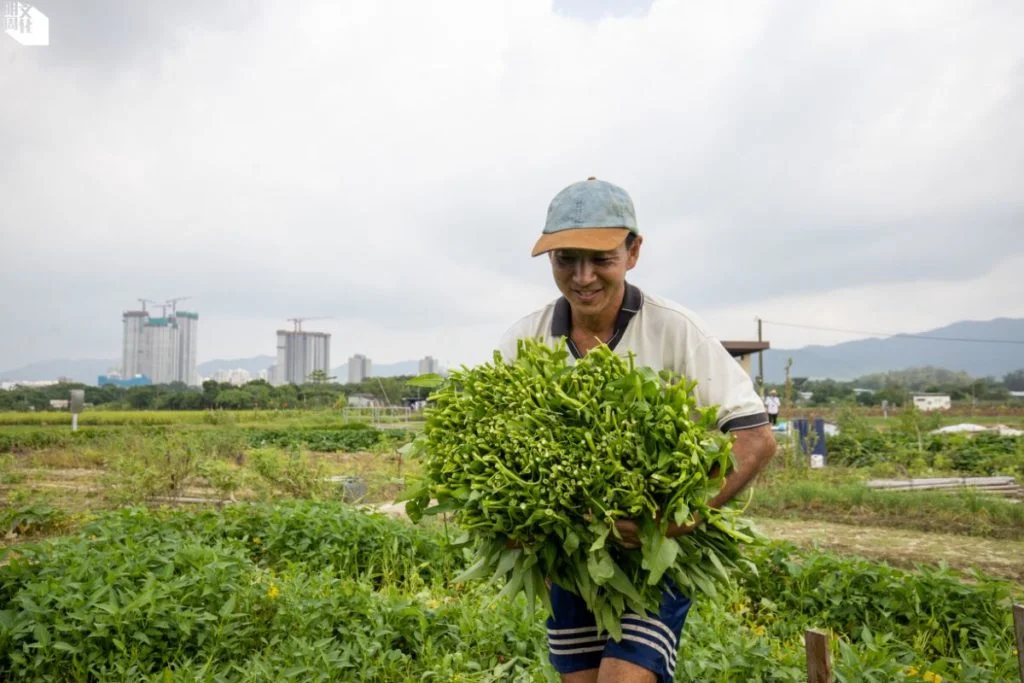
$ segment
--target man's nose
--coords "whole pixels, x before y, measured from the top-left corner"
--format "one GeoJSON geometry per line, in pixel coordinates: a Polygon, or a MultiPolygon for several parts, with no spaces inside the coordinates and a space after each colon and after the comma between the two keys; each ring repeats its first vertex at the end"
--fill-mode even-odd
{"type": "Polygon", "coordinates": [[[594,267],[592,261],[586,258],[582,258],[577,261],[574,272],[573,278],[576,283],[580,285],[587,285],[595,279],[594,267]]]}

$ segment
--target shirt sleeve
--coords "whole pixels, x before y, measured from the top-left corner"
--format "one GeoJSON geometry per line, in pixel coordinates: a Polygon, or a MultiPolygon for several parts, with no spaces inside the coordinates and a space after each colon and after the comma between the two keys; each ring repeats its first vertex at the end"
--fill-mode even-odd
{"type": "Polygon", "coordinates": [[[699,405],[706,406],[718,405],[718,426],[724,432],[753,428],[769,424],[765,405],[754,389],[753,381],[740,365],[715,338],[706,338],[699,343],[686,360],[687,376],[697,382],[695,393],[699,405]]]}

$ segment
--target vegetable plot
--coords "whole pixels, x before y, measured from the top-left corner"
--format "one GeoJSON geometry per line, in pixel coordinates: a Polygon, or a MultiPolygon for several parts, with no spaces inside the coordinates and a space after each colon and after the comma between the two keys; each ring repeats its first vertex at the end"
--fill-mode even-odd
{"type": "Polygon", "coordinates": [[[621,639],[619,620],[624,611],[658,610],[662,582],[667,578],[687,594],[714,593],[740,559],[740,545],[755,538],[735,511],[710,509],[706,502],[719,491],[732,466],[731,441],[716,430],[716,406],[698,408],[692,392],[696,382],[637,366],[602,345],[571,365],[564,342],[550,348],[534,340],[521,340],[515,361],[506,362],[495,352],[493,362],[456,371],[433,396],[425,428],[407,450],[423,459],[424,481],[406,496],[411,519],[454,510],[459,527],[467,532],[461,542],[473,544],[475,562],[456,581],[488,577],[507,581],[500,595],[512,597],[522,591],[532,607],[538,597],[548,604],[547,578],[584,598],[602,631],[621,639]],[[638,526],[641,549],[632,550],[620,544],[616,520],[634,520],[638,526]],[[691,532],[673,539],[665,536],[670,523],[689,526],[699,519],[705,521],[691,532]]]}

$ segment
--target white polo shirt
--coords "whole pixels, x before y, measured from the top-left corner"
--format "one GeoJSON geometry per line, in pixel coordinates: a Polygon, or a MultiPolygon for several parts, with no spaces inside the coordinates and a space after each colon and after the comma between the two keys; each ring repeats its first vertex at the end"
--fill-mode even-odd
{"type": "MultiPolygon", "coordinates": [[[[724,432],[753,428],[769,423],[763,403],[755,391],[750,377],[694,313],[671,301],[642,292],[627,282],[625,295],[616,323],[616,332],[607,345],[624,358],[633,351],[636,366],[647,366],[657,370],[668,369],[698,382],[694,392],[699,406],[718,405],[718,427],[724,432]]],[[[568,301],[561,297],[543,308],[522,318],[507,331],[500,342],[499,349],[507,361],[516,358],[518,339],[533,338],[552,346],[558,338],[564,337],[574,359],[581,355],[570,337],[571,311],[568,301]]]]}

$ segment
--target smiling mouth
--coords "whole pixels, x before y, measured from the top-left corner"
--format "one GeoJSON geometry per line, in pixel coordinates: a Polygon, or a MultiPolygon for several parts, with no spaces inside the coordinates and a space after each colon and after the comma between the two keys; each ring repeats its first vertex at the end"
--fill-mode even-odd
{"type": "Polygon", "coordinates": [[[575,293],[578,298],[584,301],[590,301],[594,299],[599,294],[601,290],[583,291],[579,290],[575,290],[575,293]]]}

